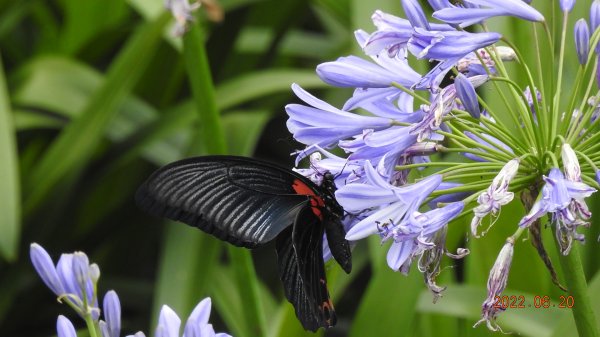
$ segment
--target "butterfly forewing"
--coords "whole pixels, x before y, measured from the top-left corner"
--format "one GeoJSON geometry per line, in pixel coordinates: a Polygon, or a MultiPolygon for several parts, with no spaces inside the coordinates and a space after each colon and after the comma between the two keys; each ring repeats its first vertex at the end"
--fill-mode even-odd
{"type": "Polygon", "coordinates": [[[277,237],[276,246],[280,277],[284,287],[285,296],[293,305],[297,316],[305,329],[315,331],[321,327],[330,327],[336,324],[335,312],[328,293],[324,268],[322,239],[324,231],[324,226],[318,217],[312,212],[310,208],[306,207],[299,213],[294,226],[286,229],[277,237]]]}
{"type": "Polygon", "coordinates": [[[201,229],[233,244],[246,247],[253,247],[264,244],[274,239],[281,231],[294,222],[299,211],[309,204],[309,196],[297,194],[293,187],[294,182],[299,178],[290,172],[265,162],[230,156],[208,156],[190,158],[172,163],[159,169],[141,186],[136,195],[137,202],[143,209],[152,214],[183,222],[201,229]]]}

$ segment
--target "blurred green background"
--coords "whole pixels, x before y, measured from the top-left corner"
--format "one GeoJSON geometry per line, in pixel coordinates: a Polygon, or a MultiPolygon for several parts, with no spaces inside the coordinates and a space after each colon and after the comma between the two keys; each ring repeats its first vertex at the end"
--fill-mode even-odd
{"type": "MultiPolygon", "coordinates": [[[[183,40],[170,35],[172,21],[160,0],[1,0],[0,11],[0,161],[0,336],[54,336],[56,316],[63,313],[83,328],[67,307],[59,304],[34,273],[28,258],[29,243],[38,242],[57,260],[61,252],[84,251],[101,267],[100,291],[117,290],[123,307],[123,335],[151,330],[161,304],[168,304],[184,318],[202,297],[212,296],[214,307],[212,321],[218,331],[226,331],[236,336],[310,336],[299,325],[278,281],[273,246],[252,252],[227,246],[198,230],[147,216],[137,209],[132,199],[137,187],[156,167],[188,155],[223,153],[262,157],[292,167],[293,160],[289,153],[300,147],[286,131],[284,105],[295,100],[289,88],[293,81],[338,106],[351,94],[348,90],[328,88],[314,73],[315,65],[357,51],[352,32],[356,29],[374,30],[369,18],[376,8],[401,16],[399,0],[219,0],[224,20],[212,23],[202,7],[197,13],[197,24],[183,40]]],[[[377,238],[360,243],[354,251],[354,271],[347,276],[334,264],[327,264],[330,290],[339,316],[337,327],[317,335],[336,336],[490,336],[485,327],[471,328],[479,318],[488,273],[506,237],[512,233],[523,210],[513,202],[486,237],[473,241],[466,236],[468,219],[457,220],[450,226],[448,241],[450,249],[467,246],[472,252],[463,262],[448,261],[438,283],[449,286],[444,296],[435,306],[416,269],[407,277],[386,268],[385,251],[377,238]]],[[[528,241],[516,245],[507,294],[523,295],[530,304],[536,296],[549,296],[556,305],[561,293],[550,281],[548,273],[528,241]]],[[[526,336],[576,336],[569,310],[554,308],[508,310],[499,321],[506,330],[526,336]]],[[[600,306],[600,282],[596,276],[600,263],[597,223],[586,234],[589,242],[581,248],[595,306],[600,306]]],[[[493,27],[526,46],[523,54],[530,55],[531,26],[508,19],[494,21],[493,27]]],[[[547,246],[556,262],[556,254],[549,231],[545,231],[547,246]]],[[[547,3],[533,3],[547,16],[551,11],[547,3]]],[[[574,16],[587,16],[587,7],[578,5],[574,16]]]]}

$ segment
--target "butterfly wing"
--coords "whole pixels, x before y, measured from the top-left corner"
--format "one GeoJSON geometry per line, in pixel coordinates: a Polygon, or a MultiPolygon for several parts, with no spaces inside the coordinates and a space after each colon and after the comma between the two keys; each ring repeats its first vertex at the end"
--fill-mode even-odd
{"type": "Polygon", "coordinates": [[[294,182],[299,179],[294,173],[269,163],[253,159],[231,156],[206,156],[184,159],[167,165],[157,170],[137,191],[136,200],[139,206],[150,214],[183,222],[200,229],[232,244],[249,248],[264,244],[274,239],[280,232],[293,223],[299,213],[309,202],[309,196],[297,194],[293,187],[294,182]]]}
{"type": "Polygon", "coordinates": [[[336,315],[328,293],[323,258],[323,239],[324,227],[321,220],[313,213],[309,206],[299,212],[293,227],[286,228],[277,238],[276,243],[280,278],[283,284],[286,298],[293,304],[297,317],[305,329],[315,331],[321,327],[333,327],[336,322],[336,315]]]}

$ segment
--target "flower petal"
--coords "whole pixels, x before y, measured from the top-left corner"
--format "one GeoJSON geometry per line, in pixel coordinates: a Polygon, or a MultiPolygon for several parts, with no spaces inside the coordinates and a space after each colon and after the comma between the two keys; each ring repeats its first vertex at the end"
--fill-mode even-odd
{"type": "Polygon", "coordinates": [[[41,278],[44,283],[58,296],[62,295],[65,292],[53,262],[49,254],[45,251],[43,247],[36,243],[32,243],[30,247],[30,257],[33,265],[38,274],[41,278]]]}
{"type": "Polygon", "coordinates": [[[389,267],[394,270],[399,270],[400,268],[406,261],[411,254],[415,246],[414,241],[410,240],[400,242],[393,242],[388,251],[387,258],[387,262],[389,267]]]}
{"type": "Polygon", "coordinates": [[[73,325],[69,319],[62,315],[59,315],[57,321],[57,333],[58,337],[77,337],[77,335],[75,329],[73,325]]]}
{"type": "Polygon", "coordinates": [[[169,307],[167,305],[163,305],[160,312],[158,325],[156,333],[156,337],[179,337],[179,332],[181,321],[177,314],[169,307]]]}
{"type": "Polygon", "coordinates": [[[107,329],[110,337],[120,337],[121,321],[121,307],[119,299],[115,291],[110,289],[105,295],[103,301],[103,315],[107,325],[107,329]]]}

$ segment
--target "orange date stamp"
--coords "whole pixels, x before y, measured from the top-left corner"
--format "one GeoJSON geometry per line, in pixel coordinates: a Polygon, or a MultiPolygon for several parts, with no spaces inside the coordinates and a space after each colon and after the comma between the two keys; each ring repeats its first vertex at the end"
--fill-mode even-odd
{"type": "Polygon", "coordinates": [[[528,301],[525,296],[521,295],[517,296],[513,295],[511,296],[496,296],[493,307],[499,309],[516,308],[514,309],[529,308],[543,309],[552,308],[562,308],[569,309],[575,307],[575,301],[573,296],[567,296],[563,295],[559,296],[558,302],[553,302],[550,297],[546,295],[544,296],[537,295],[533,297],[533,301],[528,301]]]}

